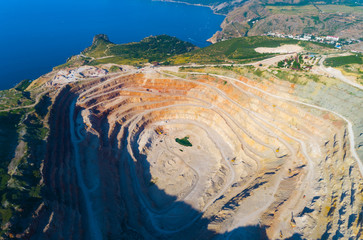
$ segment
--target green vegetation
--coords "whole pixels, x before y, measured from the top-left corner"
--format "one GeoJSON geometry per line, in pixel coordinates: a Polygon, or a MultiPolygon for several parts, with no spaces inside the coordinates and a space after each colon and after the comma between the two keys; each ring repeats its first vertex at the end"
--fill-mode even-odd
{"type": "Polygon", "coordinates": [[[114,65],[110,67],[109,72],[117,72],[122,71],[119,69],[121,68],[115,65],[114,65]]]}
{"type": "Polygon", "coordinates": [[[301,68],[301,66],[298,60],[295,60],[294,62],[293,60],[292,69],[295,69],[300,70],[301,68]]]}
{"type": "Polygon", "coordinates": [[[78,67],[82,65],[86,65],[90,63],[92,59],[93,58],[81,56],[74,56],[70,58],[69,58],[66,63],[59,65],[53,68],[53,70],[57,70],[65,68],[76,67],[78,67]]]}
{"type": "Polygon", "coordinates": [[[349,14],[354,13],[363,13],[363,6],[358,6],[356,5],[352,6],[348,6],[348,2],[347,0],[344,4],[346,5],[325,5],[319,5],[319,8],[326,13],[345,13],[349,14]]]}
{"type": "Polygon", "coordinates": [[[10,219],[13,215],[14,210],[15,211],[14,207],[8,206],[12,203],[9,203],[9,198],[11,197],[9,193],[8,182],[11,177],[7,172],[7,168],[10,162],[14,155],[15,150],[18,142],[18,128],[17,126],[22,116],[22,113],[12,112],[2,112],[0,115],[0,180],[0,188],[1,204],[0,208],[1,226],[4,226],[10,219]]]}
{"type": "Polygon", "coordinates": [[[317,51],[322,50],[326,51],[330,49],[334,49],[334,46],[329,44],[316,42],[302,41],[300,41],[299,44],[302,47],[307,51],[317,51]]]}
{"type": "MultiPolygon", "coordinates": [[[[16,147],[18,140],[18,134],[17,132],[18,128],[17,126],[21,118],[24,111],[15,112],[14,111],[10,112],[1,112],[0,115],[0,166],[0,171],[5,171],[12,157],[16,147]]],[[[2,189],[6,186],[0,185],[0,189],[2,189]]]]}
{"type": "MultiPolygon", "coordinates": [[[[190,63],[205,64],[238,63],[246,63],[265,59],[276,55],[269,53],[259,53],[254,50],[258,47],[276,47],[287,44],[298,44],[308,49],[315,50],[327,47],[328,45],[308,42],[308,43],[292,39],[278,38],[263,36],[258,36],[237,38],[220,42],[201,49],[199,49],[190,43],[182,41],[176,38],[165,35],[148,37],[139,42],[126,44],[116,44],[109,42],[107,37],[103,36],[99,37],[95,36],[92,46],[83,51],[82,55],[72,57],[64,64],[57,67],[56,69],[67,67],[73,67],[83,65],[95,65],[111,63],[122,65],[127,65],[142,66],[146,63],[159,63],[163,65],[180,65],[190,63]]],[[[112,67],[111,71],[117,71],[116,67],[112,67]]]]}
{"type": "Polygon", "coordinates": [[[317,14],[319,13],[317,8],[312,5],[295,6],[291,5],[283,6],[279,5],[277,6],[269,5],[265,8],[272,14],[284,14],[288,15],[307,14],[317,14]]]}
{"type": "Polygon", "coordinates": [[[259,77],[261,77],[263,75],[263,71],[259,69],[255,69],[254,74],[258,76],[259,77]]]}
{"type": "MultiPolygon", "coordinates": [[[[91,47],[86,49],[83,53],[88,59],[80,58],[80,61],[84,61],[84,64],[94,65],[110,63],[121,64],[129,64],[139,66],[149,62],[160,62],[165,65],[171,64],[176,65],[190,63],[197,63],[201,64],[208,63],[226,63],[230,62],[237,63],[243,63],[260,60],[273,56],[274,54],[256,52],[254,48],[261,47],[277,47],[286,44],[293,44],[306,45],[306,43],[292,39],[276,38],[264,36],[260,36],[237,38],[217,43],[201,49],[196,49],[195,45],[164,35],[146,38],[139,42],[126,44],[114,44],[100,37],[91,47]]],[[[313,43],[308,46],[315,46],[313,43]]]]}
{"type": "Polygon", "coordinates": [[[278,68],[289,68],[293,70],[308,70],[312,68],[312,65],[315,60],[315,57],[311,57],[307,55],[302,55],[300,54],[295,57],[293,57],[287,58],[278,62],[277,65],[278,68]]]}
{"type": "MultiPolygon", "coordinates": [[[[22,111],[2,113],[0,117],[0,147],[1,145],[0,154],[1,165],[0,172],[0,185],[1,205],[0,210],[2,227],[10,220],[12,221],[11,229],[17,229],[17,232],[25,231],[23,223],[31,218],[32,212],[38,207],[41,202],[41,192],[42,186],[40,183],[41,177],[40,170],[40,166],[45,148],[45,142],[44,138],[47,136],[48,130],[43,125],[42,121],[33,110],[22,110],[22,111]],[[25,147],[23,152],[19,152],[20,158],[18,164],[10,170],[9,166],[13,160],[17,145],[20,141],[24,141],[25,147]],[[20,140],[19,136],[21,131],[25,131],[20,140]]],[[[5,232],[6,228],[2,229],[1,234],[5,232]]]]}
{"type": "Polygon", "coordinates": [[[20,82],[21,86],[17,85],[17,89],[15,88],[7,90],[0,91],[0,110],[8,109],[18,107],[30,105],[34,103],[34,102],[30,97],[30,93],[26,91],[20,89],[26,88],[24,84],[23,86],[20,82]],[[21,90],[16,90],[19,89],[21,90]]]}
{"type": "Polygon", "coordinates": [[[175,141],[180,144],[184,146],[191,147],[192,145],[188,139],[190,138],[187,136],[181,139],[177,138],[176,137],[175,141]]]}
{"type": "Polygon", "coordinates": [[[93,58],[91,57],[96,58],[103,57],[108,54],[105,52],[112,46],[116,44],[114,44],[108,40],[108,37],[102,34],[100,34],[95,36],[92,44],[89,48],[85,49],[82,53],[87,56],[93,58]]]}
{"type": "Polygon", "coordinates": [[[275,76],[282,80],[288,81],[295,84],[305,85],[308,82],[303,80],[305,80],[302,76],[301,74],[297,73],[291,73],[291,71],[280,71],[279,69],[275,75],[275,76]]]}
{"type": "Polygon", "coordinates": [[[344,56],[328,58],[325,61],[325,65],[333,67],[337,67],[350,64],[363,64],[363,55],[361,54],[358,54],[354,55],[344,56]]]}
{"type": "Polygon", "coordinates": [[[259,53],[255,51],[255,48],[262,47],[278,47],[287,44],[297,44],[305,48],[306,47],[310,49],[318,49],[327,48],[328,45],[324,44],[309,43],[292,39],[268,37],[266,36],[254,36],[252,37],[234,38],[234,39],[223,41],[204,48],[195,50],[189,53],[178,55],[169,59],[170,64],[176,64],[174,65],[191,63],[206,64],[246,63],[265,59],[274,56],[274,54],[266,53],[259,53]]]}
{"type": "MultiPolygon", "coordinates": [[[[0,219],[1,227],[0,234],[3,238],[5,232],[23,232],[28,225],[34,211],[38,207],[42,200],[41,196],[42,194],[41,173],[40,172],[42,159],[44,158],[45,148],[46,144],[45,139],[48,134],[48,130],[44,125],[43,117],[47,114],[50,101],[49,97],[43,96],[39,103],[33,108],[20,109],[8,111],[0,112],[0,194],[1,198],[0,215],[0,219]],[[10,221],[12,225],[6,225],[10,221]]],[[[30,93],[25,91],[28,86],[29,81],[23,81],[14,88],[6,91],[1,91],[2,96],[6,96],[7,100],[0,103],[0,109],[5,109],[11,107],[16,107],[18,103],[26,102],[30,93]],[[10,102],[14,102],[14,106],[8,106],[10,102]]]]}
{"type": "Polygon", "coordinates": [[[361,64],[347,64],[349,65],[344,65],[338,68],[344,73],[342,74],[346,75],[355,77],[358,82],[362,84],[363,84],[363,65],[361,64]]]}
{"type": "Polygon", "coordinates": [[[320,79],[319,75],[315,74],[311,74],[309,75],[310,79],[311,79],[315,82],[319,82],[320,80],[320,79]]]}
{"type": "Polygon", "coordinates": [[[48,109],[49,107],[52,103],[50,97],[48,95],[44,95],[40,100],[36,106],[35,105],[35,110],[38,115],[42,118],[45,117],[48,112],[48,109]]]}
{"type": "Polygon", "coordinates": [[[9,222],[10,219],[12,215],[12,211],[9,209],[2,209],[1,207],[0,211],[1,225],[5,225],[8,221],[9,222]]]}
{"type": "MultiPolygon", "coordinates": [[[[292,71],[289,69],[275,69],[271,68],[266,71],[254,66],[242,66],[226,65],[224,66],[215,66],[193,67],[186,67],[180,68],[180,72],[191,72],[229,76],[238,79],[241,75],[256,82],[264,81],[264,80],[277,78],[281,80],[287,81],[293,84],[301,85],[305,85],[312,81],[321,83],[325,85],[331,80],[324,76],[313,74],[308,71],[292,71]]],[[[224,84],[224,81],[220,81],[219,84],[224,84]]],[[[215,82],[218,83],[218,81],[215,82]]]]}
{"type": "Polygon", "coordinates": [[[134,43],[121,45],[111,46],[110,51],[111,55],[114,55],[128,59],[129,58],[133,59],[134,58],[138,59],[139,58],[147,59],[149,62],[165,60],[167,57],[184,53],[192,50],[196,47],[190,43],[185,42],[178,39],[174,37],[170,37],[166,35],[160,35],[162,36],[150,37],[144,39],[138,43],[134,43]]]}
{"type": "Polygon", "coordinates": [[[109,57],[105,58],[94,60],[88,63],[88,65],[97,66],[95,65],[111,63],[122,65],[132,65],[136,66],[141,65],[147,62],[147,60],[143,59],[126,59],[122,57],[109,57]]]}
{"type": "Polygon", "coordinates": [[[276,38],[263,36],[255,36],[253,37],[249,37],[237,38],[216,43],[216,44],[181,55],[175,56],[177,57],[170,58],[170,62],[174,64],[183,64],[191,62],[196,63],[224,63],[228,62],[241,63],[249,62],[263,59],[269,57],[273,56],[275,54],[260,53],[256,52],[254,48],[261,47],[277,47],[286,44],[298,44],[299,41],[291,39],[276,38]]]}
{"type": "Polygon", "coordinates": [[[27,79],[20,82],[20,83],[15,86],[15,89],[22,92],[25,91],[26,88],[31,84],[32,80],[27,79]]]}
{"type": "Polygon", "coordinates": [[[107,63],[128,64],[136,65],[151,62],[165,62],[169,57],[188,52],[196,48],[193,44],[179,40],[179,39],[165,35],[161,35],[159,36],[152,36],[144,39],[139,42],[126,44],[114,44],[103,38],[99,38],[92,46],[86,49],[83,53],[86,57],[95,58],[89,61],[89,65],[94,65],[107,63]]]}

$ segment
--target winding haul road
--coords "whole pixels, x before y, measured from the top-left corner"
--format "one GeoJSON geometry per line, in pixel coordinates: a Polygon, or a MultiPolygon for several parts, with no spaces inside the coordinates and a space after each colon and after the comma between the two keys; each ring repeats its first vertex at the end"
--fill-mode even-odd
{"type": "MultiPolygon", "coordinates": [[[[163,234],[170,234],[182,231],[190,226],[197,221],[206,210],[218,199],[227,192],[235,180],[235,170],[223,152],[221,147],[218,147],[223,158],[229,169],[230,175],[227,180],[221,188],[203,207],[203,211],[195,216],[186,224],[175,229],[166,229],[161,227],[158,222],[158,217],[168,212],[172,207],[159,211],[153,208],[142,191],[136,171],[135,166],[136,159],[131,145],[132,141],[132,135],[128,133],[126,149],[129,154],[128,163],[133,180],[132,185],[138,198],[142,206],[146,211],[149,219],[154,229],[163,234]]],[[[273,132],[270,128],[278,131],[299,144],[302,154],[307,161],[307,168],[308,172],[304,179],[304,184],[310,184],[314,179],[314,164],[308,153],[307,147],[304,141],[293,136],[279,127],[270,119],[265,119],[264,116],[244,107],[219,88],[204,82],[200,82],[177,76],[169,72],[155,71],[155,73],[172,77],[178,80],[204,86],[241,110],[257,123],[265,123],[258,126],[279,140],[288,150],[292,156],[296,156],[293,146],[273,132]]],[[[94,240],[102,239],[102,232],[94,209],[92,206],[92,198],[90,194],[95,189],[89,189],[86,184],[81,167],[81,160],[78,145],[83,139],[80,129],[84,126],[74,117],[75,107],[78,100],[74,100],[69,109],[70,133],[71,142],[74,149],[75,167],[80,188],[84,197],[88,218],[89,229],[94,240]]],[[[225,76],[216,74],[208,74],[210,76],[225,80],[229,82],[237,89],[241,92],[245,91],[234,83],[239,83],[251,89],[253,89],[267,96],[287,102],[289,102],[332,113],[333,114],[346,122],[349,135],[350,147],[351,152],[358,165],[361,176],[363,176],[363,165],[355,149],[355,142],[352,124],[346,117],[334,111],[318,106],[289,98],[276,95],[235,78],[225,76]]],[[[194,99],[201,102],[193,104],[189,103],[172,104],[162,107],[155,108],[136,114],[125,122],[122,128],[126,127],[131,134],[145,115],[152,112],[166,109],[182,107],[200,107],[214,112],[226,119],[226,122],[232,123],[243,131],[252,139],[258,141],[253,135],[248,132],[227,112],[210,103],[205,102],[201,99],[194,99]]],[[[256,218],[270,206],[273,202],[274,198],[270,197],[259,210],[247,214],[237,222],[241,226],[246,224],[250,218],[256,218]]],[[[110,83],[116,78],[110,78],[99,85],[89,88],[81,93],[78,102],[84,102],[83,98],[89,94],[91,94],[88,99],[100,97],[103,93],[93,95],[92,90],[110,83]]],[[[276,181],[271,189],[273,197],[278,191],[279,185],[282,180],[276,181]]],[[[143,92],[141,90],[125,88],[122,90],[137,93],[143,92]]],[[[274,150],[272,145],[261,142],[260,144],[272,150],[274,150]]],[[[194,75],[206,75],[208,73],[182,72],[194,75]]],[[[192,194],[198,183],[191,188],[186,197],[192,194]]],[[[255,178],[251,178],[245,183],[245,187],[249,185],[255,178]]],[[[148,94],[163,95],[162,93],[154,92],[146,92],[148,94]]],[[[363,88],[352,84],[352,82],[341,80],[361,89],[363,88]]],[[[255,160],[258,169],[260,164],[255,160]]],[[[103,94],[107,94],[113,91],[111,90],[103,94]]],[[[204,129],[207,133],[210,137],[208,130],[204,129]]],[[[164,142],[165,148],[169,147],[164,142]]],[[[187,97],[193,100],[192,96],[187,97]]],[[[324,69],[322,64],[319,66],[324,69]]],[[[134,71],[128,75],[134,74],[134,71]]],[[[253,94],[255,98],[258,95],[253,94]]],[[[199,178],[198,172],[196,177],[199,178]]],[[[229,230],[233,229],[232,225],[229,230]]],[[[121,90],[114,90],[116,92],[121,90]]]]}
{"type": "Polygon", "coordinates": [[[94,210],[92,206],[92,200],[89,194],[90,194],[91,190],[86,186],[84,178],[81,167],[81,162],[80,155],[78,147],[78,143],[79,143],[83,140],[81,132],[80,132],[83,127],[83,122],[81,123],[78,122],[77,119],[74,119],[74,113],[77,100],[76,98],[70,106],[69,112],[70,134],[70,138],[74,151],[74,160],[78,183],[84,197],[84,201],[86,205],[89,226],[90,236],[94,240],[102,240],[102,234],[94,210]],[[75,123],[76,120],[76,125],[75,123]]]}
{"type": "MultiPolygon", "coordinates": [[[[158,216],[161,212],[155,211],[150,205],[143,195],[143,194],[140,190],[140,185],[137,180],[138,178],[135,174],[136,171],[133,163],[138,160],[134,157],[133,151],[131,145],[131,135],[128,135],[127,148],[130,155],[129,164],[133,175],[134,183],[133,181],[134,188],[144,207],[148,213],[149,217],[154,228],[159,232],[167,234],[178,232],[192,225],[195,221],[199,219],[200,214],[186,224],[182,227],[177,229],[171,230],[162,229],[153,218],[158,216]]],[[[197,106],[211,109],[215,106],[210,107],[201,105],[181,104],[175,104],[164,107],[156,108],[149,110],[145,110],[142,114],[138,114],[131,119],[129,119],[123,126],[128,126],[130,122],[132,124],[128,127],[130,132],[132,132],[136,125],[141,119],[144,115],[153,111],[177,107],[190,106],[197,106]]],[[[229,178],[229,180],[217,194],[204,206],[203,211],[205,211],[216,200],[226,192],[233,182],[235,177],[234,169],[226,158],[225,156],[224,159],[229,167],[230,171],[232,175],[229,178]]],[[[249,114],[253,114],[251,112],[244,108],[238,103],[229,97],[226,93],[215,87],[205,83],[199,82],[196,84],[202,85],[216,92],[221,96],[241,109],[248,112],[249,114]]],[[[305,146],[301,140],[298,140],[302,147],[303,154],[307,159],[309,163],[309,167],[311,170],[312,165],[305,146]]],[[[271,199],[265,203],[264,208],[260,209],[259,213],[260,212],[268,208],[273,201],[273,199],[271,199]]],[[[277,192],[279,184],[277,181],[274,185],[273,195],[277,192]]],[[[190,80],[178,77],[176,78],[182,81],[189,82],[195,82],[190,80]]],[[[285,145],[289,148],[291,153],[293,154],[293,149],[285,141],[285,145]]],[[[233,121],[233,117],[225,112],[224,114],[233,121]]],[[[254,211],[252,214],[255,216],[260,215],[254,211]]],[[[311,178],[310,170],[307,181],[311,178]]],[[[214,75],[214,76],[223,78],[225,76],[214,75]]],[[[250,217],[247,215],[242,219],[247,219],[250,217]]],[[[253,179],[245,184],[248,185],[253,179]]],[[[262,118],[254,115],[261,120],[262,118]]],[[[283,143],[284,141],[278,137],[283,143]]],[[[238,123],[234,123],[238,126],[238,123]]],[[[273,127],[277,129],[274,125],[273,127]]],[[[176,77],[174,75],[171,76],[176,77]]]]}
{"type": "Polygon", "coordinates": [[[328,68],[324,66],[324,62],[327,56],[323,55],[319,62],[319,69],[328,74],[331,75],[336,78],[341,80],[346,83],[361,90],[363,90],[363,86],[360,84],[353,81],[352,81],[344,76],[340,70],[330,67],[328,67],[328,68]]]}

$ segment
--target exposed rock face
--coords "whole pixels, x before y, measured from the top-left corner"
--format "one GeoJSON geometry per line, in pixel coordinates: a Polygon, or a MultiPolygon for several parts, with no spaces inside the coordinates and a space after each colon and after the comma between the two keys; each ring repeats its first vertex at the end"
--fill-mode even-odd
{"type": "Polygon", "coordinates": [[[151,71],[143,73],[119,73],[69,86],[60,93],[53,107],[50,124],[51,129],[44,169],[44,179],[49,193],[46,210],[37,218],[38,226],[32,235],[34,239],[211,239],[277,239],[295,237],[310,239],[332,238],[359,239],[362,235],[362,207],[363,199],[361,174],[356,161],[351,154],[348,130],[344,121],[331,113],[290,101],[294,86],[289,83],[258,83],[242,77],[232,79],[214,75],[185,74],[177,77],[151,71]],[[186,137],[192,146],[182,145],[175,141],[186,137]]]}
{"type": "Polygon", "coordinates": [[[97,42],[100,40],[107,41],[105,42],[110,42],[110,41],[107,35],[105,34],[98,34],[94,36],[93,40],[92,45],[97,45],[97,42]]]}

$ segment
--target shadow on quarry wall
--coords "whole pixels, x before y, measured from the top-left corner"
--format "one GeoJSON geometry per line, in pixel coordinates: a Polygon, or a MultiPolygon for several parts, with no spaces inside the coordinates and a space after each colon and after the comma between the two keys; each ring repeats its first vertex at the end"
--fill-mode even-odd
{"type": "MultiPolygon", "coordinates": [[[[121,148],[115,151],[116,139],[107,139],[108,137],[113,138],[117,136],[116,132],[108,133],[109,129],[108,122],[103,119],[99,119],[101,136],[98,158],[100,163],[100,181],[101,185],[97,191],[99,199],[102,195],[102,206],[94,206],[97,210],[97,217],[104,239],[110,240],[125,239],[181,239],[185,240],[192,239],[222,239],[261,240],[268,239],[265,226],[247,226],[238,228],[223,234],[218,234],[207,227],[212,222],[217,223],[224,220],[215,216],[210,219],[202,218],[202,213],[194,209],[188,204],[184,202],[176,201],[176,197],[168,195],[156,185],[152,186],[155,196],[165,202],[161,211],[171,210],[168,214],[164,215],[159,223],[154,225],[143,204],[133,178],[137,172],[139,177],[141,189],[149,189],[151,180],[150,165],[145,155],[134,153],[139,162],[134,166],[129,164],[134,164],[127,151],[127,132],[123,135],[121,148]],[[169,224],[183,229],[179,230],[168,229],[169,224]],[[155,231],[155,226],[159,227],[161,231],[155,231]],[[173,232],[162,232],[168,230],[173,232]]],[[[76,96],[72,94],[64,94],[66,99],[58,98],[54,106],[60,109],[53,109],[54,117],[51,118],[50,124],[51,132],[49,138],[47,150],[47,156],[45,160],[44,175],[46,187],[45,201],[46,205],[46,212],[37,219],[33,235],[28,239],[92,239],[91,232],[88,227],[87,213],[82,195],[71,196],[79,191],[79,187],[73,186],[73,192],[65,192],[64,186],[57,183],[70,178],[64,174],[73,176],[77,174],[74,169],[74,164],[71,156],[73,151],[70,145],[69,126],[69,105],[76,96]],[[73,226],[66,224],[63,214],[71,212],[79,211],[79,229],[75,232],[73,226]],[[46,234],[43,230],[48,223],[51,212],[53,215],[53,222],[61,225],[53,224],[49,226],[46,234]],[[66,170],[58,165],[67,166],[66,170]]],[[[131,145],[134,150],[138,149],[137,139],[146,125],[141,123],[134,134],[136,141],[131,145]]],[[[288,239],[302,239],[297,234],[288,239]]],[[[117,126],[113,131],[119,131],[121,126],[117,126]]],[[[94,200],[95,205],[99,204],[99,200],[94,200]]],[[[233,206],[233,202],[228,202],[229,206],[233,206]]]]}
{"type": "MultiPolygon", "coordinates": [[[[139,227],[140,232],[136,226],[129,226],[136,231],[133,233],[125,234],[120,238],[129,239],[149,239],[150,235],[158,239],[222,239],[261,240],[268,239],[265,227],[261,225],[240,227],[224,234],[217,234],[216,232],[206,229],[211,222],[217,222],[221,220],[214,216],[213,219],[202,218],[202,213],[185,202],[177,201],[176,197],[165,193],[165,191],[158,188],[157,184],[152,182],[152,176],[150,170],[150,164],[144,155],[138,153],[139,145],[138,140],[142,132],[149,123],[144,123],[138,124],[135,132],[131,133],[126,131],[122,140],[123,149],[118,150],[123,153],[120,159],[121,164],[126,164],[129,169],[130,173],[127,177],[130,183],[135,181],[132,171],[139,173],[138,178],[141,189],[148,189],[148,191],[153,191],[153,196],[158,198],[163,204],[159,212],[169,212],[163,218],[163,224],[156,226],[162,230],[174,231],[167,228],[171,225],[178,225],[182,230],[171,233],[167,233],[163,234],[157,233],[150,223],[152,221],[144,208],[139,214],[143,216],[137,220],[142,222],[139,227]],[[135,163],[131,160],[129,155],[125,154],[127,151],[127,137],[130,133],[133,136],[131,144],[132,149],[137,162],[135,163]],[[178,216],[183,216],[182,219],[174,219],[178,216]],[[135,164],[133,167],[129,164],[135,164]],[[188,214],[182,215],[184,213],[188,214]],[[187,225],[193,223],[189,226],[187,225]]],[[[125,209],[127,213],[126,216],[132,216],[136,204],[141,208],[140,199],[135,197],[138,201],[137,203],[133,202],[128,205],[125,209]]],[[[103,123],[102,129],[108,129],[99,138],[106,139],[108,135],[108,131],[109,127],[107,121],[101,120],[103,123]]],[[[137,195],[137,190],[133,189],[133,195],[128,192],[124,192],[124,196],[137,195]]],[[[119,239],[121,236],[109,235],[109,239],[119,239]]],[[[147,191],[143,191],[144,197],[149,201],[151,196],[147,196],[147,191]]],[[[301,239],[298,235],[290,239],[301,239]]],[[[111,140],[106,140],[104,143],[114,142],[111,140]]],[[[127,218],[124,222],[129,222],[127,218]]],[[[112,137],[117,134],[111,134],[112,137]]],[[[232,205],[234,203],[228,202],[232,205]]],[[[121,191],[125,191],[123,188],[121,191]]]]}

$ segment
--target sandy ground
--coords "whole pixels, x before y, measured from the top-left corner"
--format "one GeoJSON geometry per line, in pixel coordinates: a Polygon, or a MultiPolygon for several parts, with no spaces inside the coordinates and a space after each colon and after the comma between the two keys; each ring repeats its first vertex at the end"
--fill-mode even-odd
{"type": "Polygon", "coordinates": [[[279,62],[285,59],[287,59],[295,55],[293,54],[283,54],[285,55],[280,55],[270,58],[266,59],[253,63],[249,64],[257,67],[259,67],[262,63],[263,67],[267,67],[272,65],[276,65],[279,62]]]}
{"type": "Polygon", "coordinates": [[[304,50],[303,49],[301,46],[295,45],[281,45],[283,46],[273,48],[263,47],[256,48],[255,51],[259,53],[298,53],[304,50]]]}

